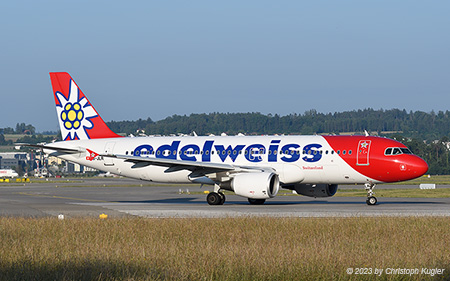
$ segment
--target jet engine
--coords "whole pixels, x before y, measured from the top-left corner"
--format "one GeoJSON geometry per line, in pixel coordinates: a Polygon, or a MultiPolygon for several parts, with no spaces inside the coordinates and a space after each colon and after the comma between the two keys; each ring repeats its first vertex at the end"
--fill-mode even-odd
{"type": "Polygon", "coordinates": [[[338,186],[337,184],[294,184],[296,185],[282,186],[285,188],[289,189],[294,190],[299,194],[310,197],[329,197],[333,196],[337,192],[338,186]]]}
{"type": "Polygon", "coordinates": [[[251,172],[249,173],[242,173],[235,175],[233,179],[229,182],[222,184],[220,188],[228,189],[234,191],[236,195],[242,196],[247,198],[258,199],[265,199],[272,198],[276,196],[279,190],[280,186],[280,182],[277,174],[269,172],[265,172],[255,173],[251,172]]]}

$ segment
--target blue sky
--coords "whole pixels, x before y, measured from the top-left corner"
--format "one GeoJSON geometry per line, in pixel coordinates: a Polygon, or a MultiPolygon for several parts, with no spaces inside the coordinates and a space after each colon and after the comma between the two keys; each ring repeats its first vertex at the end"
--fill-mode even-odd
{"type": "Polygon", "coordinates": [[[18,1],[0,2],[0,127],[15,127],[16,123],[32,124],[40,131],[59,129],[48,73],[52,71],[68,71],[105,121],[135,120],[139,118],[158,120],[176,114],[223,112],[258,112],[284,115],[314,109],[320,112],[336,112],[366,108],[383,109],[395,108],[426,111],[450,110],[450,2],[445,1],[128,1],[18,1]]]}

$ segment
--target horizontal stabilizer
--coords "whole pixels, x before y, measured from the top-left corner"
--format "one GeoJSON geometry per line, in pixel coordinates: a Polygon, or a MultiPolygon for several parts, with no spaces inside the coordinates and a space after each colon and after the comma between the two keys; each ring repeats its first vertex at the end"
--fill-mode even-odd
{"type": "Polygon", "coordinates": [[[17,146],[21,147],[21,146],[37,148],[51,150],[68,153],[78,153],[83,152],[85,151],[81,149],[65,148],[48,145],[42,144],[44,145],[36,144],[18,143],[16,143],[15,146],[17,146]]]}

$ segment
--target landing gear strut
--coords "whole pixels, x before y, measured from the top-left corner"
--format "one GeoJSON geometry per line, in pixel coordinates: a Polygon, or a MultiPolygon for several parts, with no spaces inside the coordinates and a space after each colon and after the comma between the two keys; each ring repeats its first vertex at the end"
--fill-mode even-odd
{"type": "Polygon", "coordinates": [[[372,182],[368,182],[365,184],[365,188],[368,194],[367,193],[367,198],[366,203],[369,205],[375,205],[377,204],[377,200],[375,196],[373,196],[374,194],[373,189],[375,188],[375,184],[371,183],[372,182]]]}
{"type": "Polygon", "coordinates": [[[207,203],[210,205],[222,205],[224,204],[226,200],[225,195],[221,192],[220,191],[220,187],[217,185],[215,185],[214,192],[210,192],[207,196],[207,203]]]}

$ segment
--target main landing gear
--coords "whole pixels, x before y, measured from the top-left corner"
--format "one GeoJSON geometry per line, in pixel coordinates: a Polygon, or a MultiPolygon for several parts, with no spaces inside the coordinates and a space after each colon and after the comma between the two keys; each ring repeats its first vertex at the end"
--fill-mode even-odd
{"type": "Polygon", "coordinates": [[[222,205],[224,204],[226,200],[225,195],[221,192],[220,191],[220,187],[217,185],[215,185],[214,192],[210,192],[207,196],[207,203],[210,205],[222,205]]]}
{"type": "Polygon", "coordinates": [[[207,196],[207,201],[209,205],[223,205],[226,199],[224,194],[220,192],[210,192],[207,196]]]}
{"type": "Polygon", "coordinates": [[[374,194],[373,190],[375,186],[376,185],[370,182],[368,182],[365,184],[365,188],[368,194],[367,193],[367,198],[366,203],[371,206],[371,205],[375,205],[377,204],[377,200],[375,196],[373,196],[374,194]]]}

